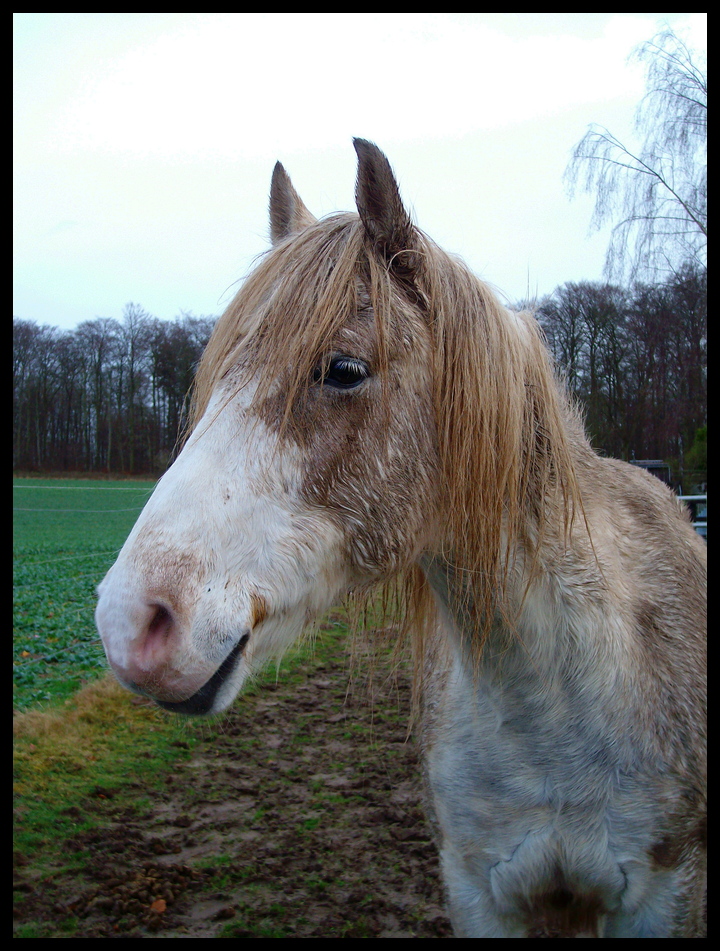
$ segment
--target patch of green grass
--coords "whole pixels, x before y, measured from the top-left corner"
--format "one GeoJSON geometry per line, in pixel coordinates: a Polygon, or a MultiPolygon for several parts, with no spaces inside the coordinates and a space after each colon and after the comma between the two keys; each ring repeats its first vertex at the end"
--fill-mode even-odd
{"type": "Polygon", "coordinates": [[[18,711],[61,703],[86,682],[97,678],[108,668],[94,622],[95,588],[112,564],[152,490],[154,483],[80,480],[13,479],[13,644],[14,706],[18,711]]]}
{"type": "Polygon", "coordinates": [[[33,922],[28,924],[20,925],[14,933],[13,938],[26,938],[35,939],[47,936],[41,932],[44,930],[33,922]]]}
{"type": "Polygon", "coordinates": [[[195,740],[192,724],[167,716],[149,704],[134,704],[130,695],[109,676],[86,687],[59,708],[20,714],[14,720],[14,849],[26,859],[43,856],[41,861],[55,867],[80,867],[86,861],[87,855],[66,850],[61,854],[57,853],[58,844],[94,827],[97,822],[92,805],[97,800],[122,798],[124,788],[138,782],[150,793],[160,786],[164,773],[181,756],[190,756],[195,740]]]}

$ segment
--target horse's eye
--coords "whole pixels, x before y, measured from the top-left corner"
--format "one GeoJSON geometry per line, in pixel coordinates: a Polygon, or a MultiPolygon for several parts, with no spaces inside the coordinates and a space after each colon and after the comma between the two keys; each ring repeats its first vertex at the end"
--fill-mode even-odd
{"type": "Polygon", "coordinates": [[[330,359],[327,363],[317,367],[313,375],[313,381],[338,389],[352,389],[357,387],[365,381],[370,375],[370,370],[365,362],[357,358],[346,356],[338,356],[330,359]]]}

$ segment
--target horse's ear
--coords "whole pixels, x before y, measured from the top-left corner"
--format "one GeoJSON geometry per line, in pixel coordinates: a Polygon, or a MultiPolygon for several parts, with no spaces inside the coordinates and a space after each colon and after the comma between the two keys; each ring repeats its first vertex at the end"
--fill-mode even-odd
{"type": "Polygon", "coordinates": [[[275,245],[290,235],[302,230],[315,222],[316,219],[307,208],[296,191],[286,171],[281,163],[277,162],[273,171],[270,194],[270,228],[272,245],[275,245]]]}
{"type": "Polygon", "coordinates": [[[389,163],[383,152],[373,143],[363,139],[356,138],[352,141],[359,159],[356,189],[356,203],[361,220],[377,252],[385,258],[393,269],[406,272],[413,267],[416,256],[412,251],[416,244],[416,235],[412,222],[401,201],[398,186],[389,163]]]}

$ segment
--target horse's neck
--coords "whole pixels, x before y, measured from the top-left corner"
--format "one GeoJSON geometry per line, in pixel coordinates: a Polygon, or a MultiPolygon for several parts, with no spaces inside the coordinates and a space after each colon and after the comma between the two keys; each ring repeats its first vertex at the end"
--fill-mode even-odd
{"type": "MultiPolygon", "coordinates": [[[[519,585],[504,613],[498,612],[480,649],[465,591],[457,589],[458,572],[441,559],[427,558],[421,563],[439,606],[439,626],[434,656],[426,669],[423,692],[430,711],[424,724],[427,749],[433,744],[431,737],[447,748],[446,760],[455,770],[464,758],[468,742],[474,749],[495,750],[488,762],[502,762],[504,770],[510,772],[537,755],[549,764],[563,751],[603,749],[620,766],[632,756],[628,742],[637,720],[636,702],[628,694],[627,661],[612,644],[601,604],[575,605],[577,612],[563,610],[563,595],[553,578],[535,579],[530,587],[519,585]]],[[[581,771],[590,769],[592,764],[576,751],[573,761],[581,771]]],[[[558,766],[553,781],[562,782],[563,767],[558,766]]]]}
{"type": "MultiPolygon", "coordinates": [[[[583,584],[573,584],[572,565],[565,563],[567,587],[560,578],[539,572],[529,584],[522,570],[510,574],[503,611],[498,610],[489,625],[476,617],[461,572],[442,557],[424,556],[421,565],[439,606],[441,637],[446,641],[455,664],[460,664],[479,688],[491,682],[514,686],[508,692],[517,703],[525,689],[536,695],[538,687],[551,689],[553,683],[569,690],[579,689],[587,695],[603,692],[603,683],[621,675],[625,658],[614,655],[613,639],[605,636],[608,606],[595,588],[594,597],[583,604],[583,584]],[[594,686],[585,680],[572,686],[573,673],[596,681],[594,686]],[[479,640],[478,627],[482,633],[482,647],[478,648],[479,640]],[[572,594],[572,604],[568,603],[568,589],[572,594]],[[603,674],[603,667],[607,668],[607,679],[603,674]]],[[[584,566],[578,563],[575,567],[580,574],[584,566]]],[[[566,552],[567,562],[573,558],[566,552]]]]}
{"type": "Polygon", "coordinates": [[[498,610],[489,625],[486,618],[476,616],[475,608],[467,581],[466,573],[457,565],[452,557],[425,555],[421,560],[421,566],[433,591],[439,610],[441,628],[451,645],[477,670],[475,647],[481,637],[490,654],[507,649],[512,629],[509,619],[518,616],[530,592],[524,591],[524,597],[517,595],[515,590],[520,587],[516,582],[510,586],[503,611],[498,610]]]}

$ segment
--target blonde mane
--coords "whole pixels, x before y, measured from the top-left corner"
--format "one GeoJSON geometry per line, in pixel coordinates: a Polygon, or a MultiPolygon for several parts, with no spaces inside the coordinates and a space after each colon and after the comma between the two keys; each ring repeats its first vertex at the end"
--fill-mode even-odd
{"type": "MultiPolygon", "coordinates": [[[[431,329],[433,352],[433,396],[441,481],[446,494],[444,510],[451,545],[447,560],[462,577],[481,646],[497,610],[505,613],[504,594],[513,551],[519,543],[532,575],[540,548],[552,531],[566,536],[581,505],[569,435],[570,428],[575,450],[586,442],[582,429],[558,386],[539,327],[532,316],[508,312],[484,283],[416,228],[411,292],[396,272],[374,254],[359,216],[345,213],[318,221],[270,250],[247,279],[217,325],[200,364],[195,383],[191,428],[203,416],[214,387],[239,364],[259,383],[253,400],[259,406],[279,378],[286,396],[283,426],[288,425],[334,335],[367,298],[374,314],[381,370],[388,337],[414,321],[423,320],[431,329]]],[[[416,571],[410,600],[423,602],[407,608],[415,619],[427,610],[424,577],[416,571]]]]}

